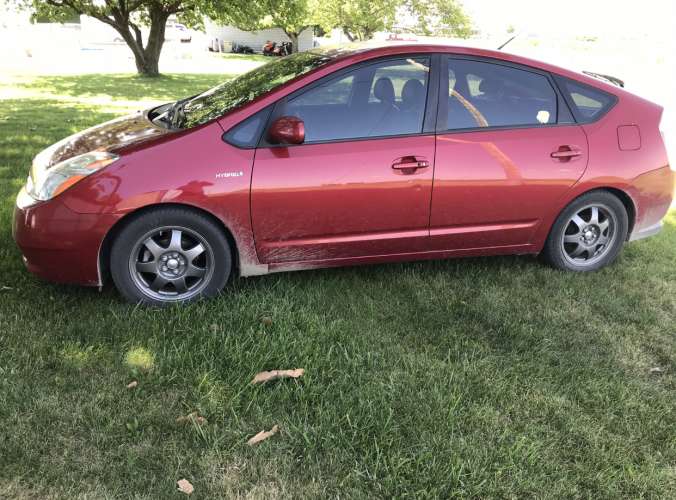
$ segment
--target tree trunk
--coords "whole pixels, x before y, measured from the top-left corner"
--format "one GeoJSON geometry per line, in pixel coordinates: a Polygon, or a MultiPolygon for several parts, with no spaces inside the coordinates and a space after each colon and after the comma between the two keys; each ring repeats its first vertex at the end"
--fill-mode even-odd
{"type": "Polygon", "coordinates": [[[291,48],[291,52],[296,54],[299,50],[298,40],[299,38],[299,34],[294,32],[288,32],[286,33],[290,40],[292,45],[291,48]]]}
{"type": "Polygon", "coordinates": [[[362,32],[361,41],[365,41],[370,40],[373,36],[373,31],[370,29],[366,27],[365,27],[362,32]]]}
{"type": "Polygon", "coordinates": [[[151,8],[149,13],[150,23],[150,29],[147,42],[144,48],[143,44],[142,35],[140,29],[127,18],[116,18],[114,24],[111,24],[120,34],[133,53],[138,74],[143,76],[156,77],[160,75],[159,70],[159,60],[164,41],[166,24],[169,14],[157,8],[151,8]]]}
{"type": "Polygon", "coordinates": [[[347,37],[350,42],[354,42],[355,41],[355,37],[350,32],[347,27],[343,27],[343,32],[347,37]]]}
{"type": "Polygon", "coordinates": [[[161,52],[165,39],[165,34],[166,24],[169,14],[162,11],[155,11],[151,8],[150,15],[151,25],[147,43],[144,52],[145,57],[144,60],[145,64],[140,68],[138,58],[136,62],[139,73],[148,76],[159,76],[159,60],[161,52]]]}
{"type": "Polygon", "coordinates": [[[138,74],[142,76],[151,77],[156,77],[160,76],[159,69],[159,57],[152,58],[154,57],[140,56],[135,53],[135,62],[138,74]]]}

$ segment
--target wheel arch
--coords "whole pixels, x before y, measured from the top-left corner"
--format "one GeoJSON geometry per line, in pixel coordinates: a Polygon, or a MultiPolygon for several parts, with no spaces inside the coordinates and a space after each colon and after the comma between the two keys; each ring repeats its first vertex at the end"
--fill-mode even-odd
{"type": "Polygon", "coordinates": [[[634,201],[626,191],[613,187],[602,187],[586,192],[597,191],[604,191],[609,192],[617,197],[622,203],[627,211],[628,221],[628,225],[627,238],[629,238],[633,231],[636,219],[637,211],[634,201]]]}
{"type": "Polygon", "coordinates": [[[546,237],[548,237],[552,230],[556,221],[563,211],[565,211],[567,207],[580,197],[596,192],[606,192],[611,194],[618,198],[625,208],[627,212],[628,220],[627,240],[631,236],[636,220],[637,211],[635,203],[631,196],[625,191],[619,188],[610,186],[596,186],[578,193],[564,205],[560,209],[553,219],[546,233],[546,237]]]}
{"type": "Polygon", "coordinates": [[[240,260],[238,248],[234,237],[231,231],[222,220],[207,210],[190,204],[173,202],[171,203],[159,203],[140,207],[126,214],[116,222],[107,232],[100,246],[98,254],[99,284],[101,286],[110,279],[110,254],[113,242],[121,230],[135,218],[152,211],[170,208],[179,208],[189,210],[202,215],[206,217],[214,223],[223,232],[232,253],[234,270],[239,274],[240,264],[240,260]]]}

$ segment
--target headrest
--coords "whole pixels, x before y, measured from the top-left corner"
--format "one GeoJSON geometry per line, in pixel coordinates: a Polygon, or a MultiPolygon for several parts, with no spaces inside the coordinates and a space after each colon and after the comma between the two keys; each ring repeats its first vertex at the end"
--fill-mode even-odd
{"type": "Polygon", "coordinates": [[[425,87],[418,79],[409,79],[404,85],[402,89],[402,105],[407,108],[422,106],[424,104],[425,96],[425,87]]]}
{"type": "Polygon", "coordinates": [[[494,96],[502,90],[503,84],[499,79],[483,79],[479,85],[479,91],[484,94],[488,96],[494,96]]]}
{"type": "Polygon", "coordinates": [[[390,104],[394,104],[395,100],[394,86],[389,78],[385,77],[380,77],[376,82],[374,88],[374,95],[379,101],[390,104]]]}

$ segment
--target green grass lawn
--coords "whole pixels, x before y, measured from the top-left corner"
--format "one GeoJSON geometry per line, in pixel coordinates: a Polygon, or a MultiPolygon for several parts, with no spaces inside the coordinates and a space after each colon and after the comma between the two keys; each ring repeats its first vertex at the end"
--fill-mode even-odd
{"type": "Polygon", "coordinates": [[[265,56],[261,54],[247,54],[225,53],[220,53],[219,56],[225,59],[232,60],[244,60],[265,63],[270,62],[272,58],[271,56],[265,56]]]}
{"type": "Polygon", "coordinates": [[[70,133],[156,101],[192,94],[223,79],[215,75],[170,76],[154,81],[123,75],[5,79],[0,84],[0,348],[0,498],[180,498],[174,483],[184,477],[195,486],[194,498],[429,497],[672,498],[676,497],[676,214],[672,212],[661,236],[628,245],[612,268],[586,275],[559,273],[528,257],[482,258],[301,272],[238,280],[217,300],[163,310],[133,307],[123,303],[111,286],[99,291],[44,283],[27,274],[10,234],[13,200],[25,178],[32,157],[44,147],[70,133]],[[248,384],[257,371],[281,368],[305,368],[305,377],[257,387],[248,384]],[[256,447],[246,446],[250,437],[278,423],[281,432],[256,447]],[[175,418],[196,411],[208,419],[204,425],[177,423],[175,418]],[[136,378],[139,387],[129,390],[125,385],[136,378]]]}

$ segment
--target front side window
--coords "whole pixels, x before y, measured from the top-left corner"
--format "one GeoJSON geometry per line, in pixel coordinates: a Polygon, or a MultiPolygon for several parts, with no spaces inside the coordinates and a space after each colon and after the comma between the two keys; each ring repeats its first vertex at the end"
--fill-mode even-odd
{"type": "Polygon", "coordinates": [[[305,127],[305,143],[375,137],[394,136],[421,133],[426,103],[430,64],[428,57],[393,59],[363,66],[321,83],[300,94],[289,99],[282,107],[280,115],[295,116],[303,120],[305,127]]]}
{"type": "Polygon", "coordinates": [[[300,106],[337,104],[348,105],[350,100],[354,82],[354,75],[349,75],[342,78],[336,79],[313,92],[308,92],[300,96],[295,101],[295,105],[300,106]]]}
{"type": "Polygon", "coordinates": [[[517,126],[539,126],[557,123],[557,95],[546,76],[525,70],[492,63],[449,58],[448,63],[448,76],[449,84],[447,130],[475,128],[517,126]]]}
{"type": "Polygon", "coordinates": [[[429,66],[414,59],[410,59],[402,62],[379,67],[375,72],[372,82],[371,91],[369,97],[369,102],[375,102],[379,100],[376,94],[376,83],[383,78],[388,79],[392,82],[395,100],[400,103],[407,97],[403,95],[403,91],[408,82],[412,82],[409,86],[414,84],[411,80],[417,80],[419,83],[418,87],[426,87],[428,70],[429,66]],[[420,67],[416,67],[416,64],[424,64],[420,67]]]}
{"type": "Polygon", "coordinates": [[[228,131],[223,137],[225,141],[240,148],[254,148],[257,144],[261,133],[266,123],[270,113],[272,110],[270,105],[262,110],[256,113],[238,124],[228,131]]]}

